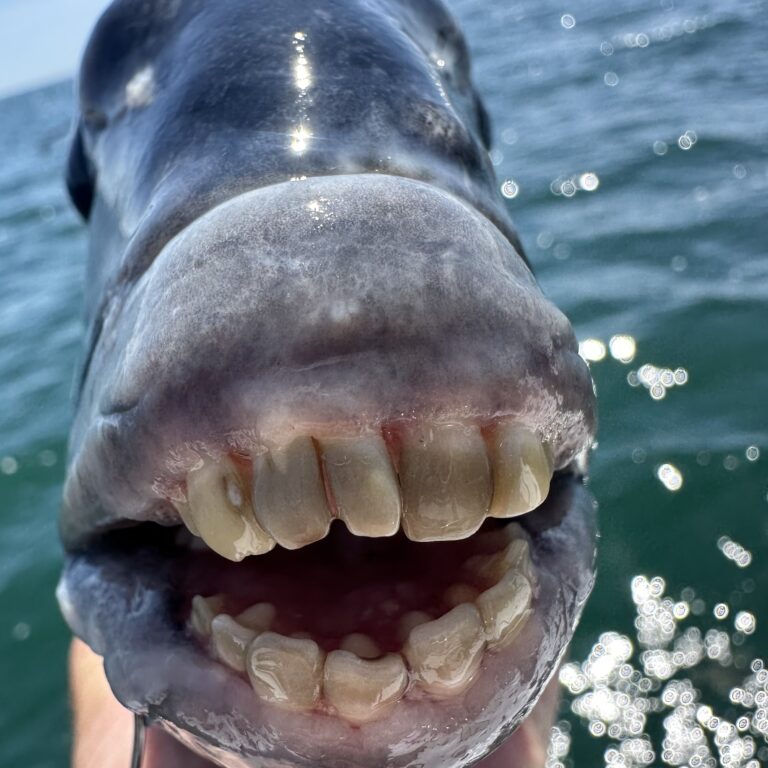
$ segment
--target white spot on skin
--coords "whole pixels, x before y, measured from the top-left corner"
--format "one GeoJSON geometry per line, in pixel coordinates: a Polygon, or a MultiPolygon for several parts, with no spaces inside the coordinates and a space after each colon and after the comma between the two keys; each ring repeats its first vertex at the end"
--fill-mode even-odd
{"type": "Polygon", "coordinates": [[[147,65],[136,72],[126,85],[125,94],[125,103],[128,108],[136,109],[148,106],[154,98],[155,94],[155,80],[154,69],[151,65],[147,65]]]}

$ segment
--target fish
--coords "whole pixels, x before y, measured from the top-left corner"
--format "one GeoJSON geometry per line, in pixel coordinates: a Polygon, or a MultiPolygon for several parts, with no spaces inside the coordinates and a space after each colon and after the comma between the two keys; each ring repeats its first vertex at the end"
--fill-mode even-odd
{"type": "Polygon", "coordinates": [[[114,0],[99,20],[84,52],[77,85],[79,108],[66,172],[69,194],[89,229],[83,348],[59,527],[66,558],[56,596],[71,631],[102,657],[112,692],[123,705],[215,765],[293,768],[471,766],[504,744],[518,745],[565,653],[595,578],[596,502],[583,481],[597,423],[595,390],[569,321],[542,293],[509,216],[490,162],[490,120],[472,81],[467,44],[453,17],[438,0],[114,0]]]}

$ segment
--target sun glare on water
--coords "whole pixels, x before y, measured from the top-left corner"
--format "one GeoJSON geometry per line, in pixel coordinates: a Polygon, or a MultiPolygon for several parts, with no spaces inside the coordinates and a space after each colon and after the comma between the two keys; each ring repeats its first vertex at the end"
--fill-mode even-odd
{"type": "MultiPolygon", "coordinates": [[[[756,628],[756,616],[749,611],[739,611],[731,620],[728,604],[718,603],[710,614],[719,624],[704,631],[692,623],[706,612],[705,603],[690,587],[683,590],[678,600],[667,594],[664,578],[638,575],[631,580],[631,592],[636,614],[634,639],[614,631],[602,632],[585,661],[565,663],[558,678],[567,695],[573,720],[584,725],[592,737],[608,740],[604,753],[604,765],[628,768],[661,764],[694,768],[758,768],[768,762],[768,670],[763,659],[755,658],[746,663],[737,649],[756,628]],[[705,679],[717,674],[718,668],[740,676],[740,682],[730,687],[727,703],[709,704],[692,679],[705,679]]],[[[553,727],[546,768],[564,768],[571,763],[568,757],[572,739],[572,724],[566,720],[553,727]]]]}

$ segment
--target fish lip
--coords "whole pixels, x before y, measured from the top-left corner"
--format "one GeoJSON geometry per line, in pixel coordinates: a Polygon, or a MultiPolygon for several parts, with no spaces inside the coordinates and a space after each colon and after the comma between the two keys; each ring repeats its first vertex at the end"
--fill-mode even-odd
{"type": "Polygon", "coordinates": [[[362,768],[376,763],[401,768],[417,764],[426,768],[468,767],[503,741],[530,711],[556,669],[571,638],[595,579],[596,503],[579,478],[567,473],[558,473],[545,505],[522,519],[532,537],[532,555],[540,577],[540,592],[532,619],[512,646],[502,652],[485,656],[478,679],[463,696],[439,702],[401,702],[390,717],[357,730],[330,716],[289,714],[261,703],[245,681],[211,659],[174,619],[174,594],[167,578],[168,567],[149,549],[124,558],[100,548],[67,557],[58,592],[63,612],[74,632],[105,658],[105,669],[116,696],[125,706],[169,730],[189,746],[224,765],[257,766],[274,763],[302,768],[362,768]]]}
{"type": "MultiPolygon", "coordinates": [[[[308,421],[323,421],[315,394],[322,391],[324,405],[373,424],[406,410],[415,419],[463,417],[485,419],[508,418],[548,438],[554,431],[555,467],[562,467],[590,443],[595,431],[595,399],[589,374],[567,319],[542,294],[523,259],[489,218],[456,196],[424,182],[378,173],[318,177],[264,187],[237,196],[207,212],[171,240],[138,281],[125,288],[122,307],[105,319],[105,335],[95,352],[72,433],[70,466],[61,521],[62,538],[68,551],[81,547],[100,530],[125,520],[160,519],[173,515],[155,491],[155,483],[173,451],[195,441],[227,441],[232,432],[257,428],[260,420],[294,407],[283,393],[299,393],[308,421]],[[339,206],[330,213],[358,236],[364,259],[379,258],[378,244],[363,243],[372,213],[389,204],[407,212],[414,228],[453,218],[457,230],[441,234],[458,255],[450,269],[473,286],[462,305],[452,293],[428,309],[442,312],[430,330],[410,341],[411,325],[404,321],[394,328],[363,316],[363,331],[345,348],[343,330],[333,344],[326,343],[327,327],[321,321],[301,325],[293,318],[265,334],[254,309],[236,329],[228,325],[218,338],[227,342],[218,370],[209,365],[211,339],[170,332],[143,350],[141,329],[151,326],[154,315],[140,313],[143,300],[160,313],[170,305],[166,289],[179,282],[179,264],[190,265],[183,248],[197,236],[216,241],[257,204],[260,225],[287,209],[285,232],[293,232],[309,204],[321,198],[339,206]],[[158,360],[181,344],[183,348],[167,376],[158,360]],[[244,338],[247,346],[237,347],[229,342],[244,338]],[[356,390],[348,382],[362,382],[356,390]]],[[[395,248],[389,277],[406,268],[414,255],[395,248]]],[[[403,219],[391,221],[385,234],[411,245],[403,219]]],[[[241,255],[226,256],[228,267],[245,279],[249,262],[241,255]]],[[[267,288],[251,303],[267,316],[274,311],[267,288]]],[[[343,265],[343,259],[316,262],[308,255],[309,270],[343,265]]],[[[294,241],[280,250],[273,263],[292,260],[294,241]]],[[[383,319],[395,324],[416,294],[383,319]]],[[[442,260],[445,251],[425,251],[424,265],[442,260]]],[[[352,277],[338,291],[356,295],[352,277]]],[[[334,237],[332,224],[323,219],[323,237],[334,237]]],[[[316,249],[325,242],[311,229],[316,249]]],[[[301,231],[296,242],[311,242],[301,231]]],[[[173,307],[185,305],[180,293],[173,307]]],[[[376,279],[363,285],[374,291],[376,279]]]]}

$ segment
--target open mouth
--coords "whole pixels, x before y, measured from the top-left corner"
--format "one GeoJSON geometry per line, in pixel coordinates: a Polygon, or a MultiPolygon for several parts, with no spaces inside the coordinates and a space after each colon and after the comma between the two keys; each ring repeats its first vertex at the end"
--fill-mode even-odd
{"type": "Polygon", "coordinates": [[[332,713],[354,724],[381,718],[406,695],[454,696],[470,686],[485,652],[509,646],[530,615],[536,582],[526,534],[514,522],[473,537],[487,518],[506,518],[535,509],[546,496],[552,470],[547,450],[535,435],[509,426],[492,429],[488,437],[493,459],[489,461],[485,439],[477,427],[442,425],[407,433],[390,432],[388,442],[381,434],[316,440],[301,436],[238,464],[227,457],[207,461],[187,475],[187,502],[178,504],[187,527],[212,549],[232,561],[261,554],[247,575],[237,567],[220,570],[223,594],[193,597],[190,624],[217,659],[248,677],[258,698],[288,709],[332,713]],[[329,536],[334,517],[346,523],[347,535],[336,526],[329,536]],[[278,544],[282,551],[266,556],[278,544]]]}
{"type": "Polygon", "coordinates": [[[468,764],[508,733],[529,711],[561,656],[591,586],[594,530],[591,499],[570,467],[552,476],[551,449],[535,433],[507,421],[480,426],[458,422],[425,426],[397,424],[355,435],[301,435],[248,453],[200,451],[170,495],[179,519],[108,531],[84,554],[71,559],[58,594],[70,623],[105,653],[112,684],[125,703],[195,735],[194,747],[228,764],[219,749],[245,756],[288,753],[296,765],[369,765],[374,758],[405,766],[430,749],[413,743],[414,733],[432,729],[429,766],[449,757],[459,765],[468,764]],[[250,721],[234,745],[226,717],[250,721]],[[148,613],[156,614],[140,634],[126,626],[148,613]],[[104,612],[124,614],[120,622],[105,621],[104,612]]]}
{"type": "Polygon", "coordinates": [[[164,246],[140,276],[107,298],[102,329],[90,360],[74,430],[60,529],[68,555],[58,595],[70,627],[100,655],[116,697],[222,765],[274,768],[453,767],[472,765],[502,740],[529,714],[565,652],[594,579],[594,502],[581,483],[578,461],[595,435],[594,392],[569,323],[541,293],[519,254],[485,216],[429,185],[397,177],[362,173],[284,183],[238,195],[197,219],[164,246]]]}

